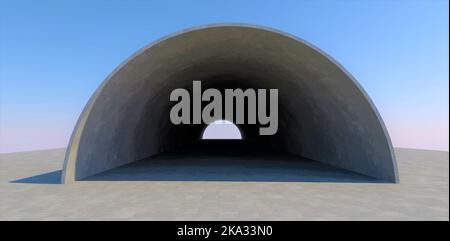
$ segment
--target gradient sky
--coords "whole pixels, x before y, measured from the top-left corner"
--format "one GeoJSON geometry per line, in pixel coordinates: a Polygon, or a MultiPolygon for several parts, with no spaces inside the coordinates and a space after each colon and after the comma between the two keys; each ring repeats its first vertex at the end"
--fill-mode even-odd
{"type": "Polygon", "coordinates": [[[175,31],[199,25],[225,22],[258,24],[278,29],[295,35],[317,46],[333,57],[352,73],[368,93],[377,107],[386,124],[395,147],[448,150],[449,144],[449,24],[448,1],[239,1],[136,1],[126,0],[92,1],[42,1],[0,0],[1,31],[0,36],[0,82],[0,152],[9,152],[53,148],[66,146],[77,118],[88,99],[103,79],[119,64],[136,51],[151,42],[175,31]]]}

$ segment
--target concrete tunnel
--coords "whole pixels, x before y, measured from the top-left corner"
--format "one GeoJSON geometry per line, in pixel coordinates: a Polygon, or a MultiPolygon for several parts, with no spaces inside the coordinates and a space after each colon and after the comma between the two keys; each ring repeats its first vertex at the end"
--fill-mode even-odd
{"type": "Polygon", "coordinates": [[[228,25],[216,25],[194,28],[176,33],[150,44],[137,52],[114,70],[102,83],[91,97],[79,118],[72,134],[65,158],[62,181],[68,183],[80,180],[99,173],[162,153],[187,151],[204,153],[214,150],[222,151],[269,152],[294,155],[376,178],[385,182],[399,182],[394,151],[382,119],[368,96],[354,78],[333,59],[314,46],[292,35],[264,27],[232,24],[228,25]],[[170,92],[177,88],[192,89],[192,80],[202,80],[202,89],[211,88],[223,89],[232,88],[279,89],[279,120],[278,131],[275,135],[267,136],[258,135],[258,125],[238,125],[244,137],[242,141],[217,144],[202,141],[200,137],[205,128],[205,124],[189,125],[175,125],[170,122],[169,113],[174,103],[169,101],[170,92]]]}

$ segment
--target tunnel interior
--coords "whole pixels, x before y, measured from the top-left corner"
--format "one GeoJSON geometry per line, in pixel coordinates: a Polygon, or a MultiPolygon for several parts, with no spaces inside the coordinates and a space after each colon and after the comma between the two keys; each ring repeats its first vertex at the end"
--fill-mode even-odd
{"type": "Polygon", "coordinates": [[[378,179],[393,182],[397,180],[395,159],[390,141],[381,118],[365,92],[343,68],[316,48],[292,36],[271,30],[245,26],[216,26],[185,31],[168,37],[154,43],[141,50],[121,65],[104,81],[91,98],[80,118],[74,131],[66,157],[64,171],[64,181],[79,180],[110,169],[163,154],[176,153],[180,155],[197,154],[219,155],[242,154],[257,156],[266,155],[290,155],[344,169],[378,179]],[[260,124],[238,124],[244,139],[240,140],[202,140],[201,136],[207,124],[186,124],[174,125],[170,120],[170,110],[175,103],[168,101],[171,91],[181,87],[192,93],[192,80],[201,80],[202,90],[213,88],[223,91],[227,89],[278,89],[278,131],[273,135],[259,135],[260,124]]]}
{"type": "MultiPolygon", "coordinates": [[[[277,134],[266,136],[259,134],[259,128],[265,125],[255,124],[235,124],[239,129],[242,136],[242,140],[203,140],[201,137],[208,124],[206,123],[198,124],[183,124],[175,125],[170,121],[169,112],[174,104],[173,102],[168,104],[161,112],[162,116],[158,125],[161,132],[157,134],[165,138],[161,140],[158,152],[163,153],[179,153],[188,152],[224,154],[237,153],[287,153],[286,146],[282,143],[279,134],[285,126],[279,125],[277,134]]],[[[215,74],[212,76],[200,76],[198,70],[193,70],[197,79],[202,81],[202,90],[213,88],[219,90],[225,97],[225,89],[265,89],[264,84],[261,79],[251,76],[240,76],[237,74],[228,72],[215,74]]],[[[143,125],[143,129],[136,131],[137,137],[145,140],[147,134],[155,128],[150,126],[144,127],[143,125]],[[140,131],[146,128],[151,129],[148,131],[140,131]]],[[[188,79],[181,85],[181,88],[188,90],[192,98],[192,81],[188,79]]],[[[244,98],[245,114],[244,123],[248,123],[248,99],[244,98]]],[[[279,102],[279,112],[281,116],[286,114],[280,110],[283,109],[283,103],[279,102]]],[[[225,101],[222,101],[222,110],[225,110],[225,101]]],[[[202,106],[208,105],[209,101],[203,101],[202,106]]],[[[173,91],[173,86],[165,92],[173,91]]],[[[191,123],[193,118],[192,108],[191,110],[191,123]]],[[[266,104],[267,110],[265,111],[269,112],[269,106],[266,104]]],[[[234,102],[234,110],[236,110],[236,102],[234,102]]],[[[227,121],[235,123],[235,119],[227,121]]],[[[222,120],[226,120],[222,113],[222,120]]],[[[163,103],[163,100],[156,100],[163,103]]],[[[200,67],[197,69],[202,69],[205,67],[200,67]]],[[[277,87],[272,85],[272,89],[277,87]]]]}

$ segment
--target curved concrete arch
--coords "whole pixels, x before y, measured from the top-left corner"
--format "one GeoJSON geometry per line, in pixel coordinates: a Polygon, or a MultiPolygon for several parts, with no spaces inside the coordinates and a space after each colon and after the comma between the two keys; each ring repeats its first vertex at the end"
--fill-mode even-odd
{"type": "Polygon", "coordinates": [[[78,120],[72,135],[66,155],[63,172],[63,182],[73,182],[106,170],[145,158],[162,152],[176,150],[192,143],[197,143],[199,134],[204,129],[204,125],[172,125],[169,119],[170,104],[169,99],[170,92],[176,88],[190,89],[193,80],[202,80],[202,88],[279,88],[279,130],[274,136],[257,136],[254,125],[239,126],[249,143],[261,149],[268,149],[300,156],[353,171],[390,182],[398,182],[396,162],[391,142],[381,117],[368,96],[352,76],[334,60],[317,48],[294,36],[264,27],[236,24],[223,24],[194,28],[179,32],[157,41],[140,50],[113,71],[93,94],[78,120]]]}

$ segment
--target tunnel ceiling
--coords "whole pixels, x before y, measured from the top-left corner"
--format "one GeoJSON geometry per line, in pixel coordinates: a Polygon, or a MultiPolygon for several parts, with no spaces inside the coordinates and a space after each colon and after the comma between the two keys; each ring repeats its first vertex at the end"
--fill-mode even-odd
{"type": "Polygon", "coordinates": [[[163,152],[172,152],[197,144],[205,125],[173,125],[168,117],[172,104],[169,100],[170,92],[177,88],[192,89],[192,80],[201,80],[203,89],[212,87],[220,89],[229,88],[250,88],[279,89],[279,131],[273,136],[258,136],[254,125],[242,125],[240,128],[249,148],[292,154],[346,169],[390,182],[398,182],[395,157],[391,143],[381,118],[367,95],[352,77],[335,61],[313,46],[291,35],[262,27],[242,25],[214,25],[182,31],[155,42],[140,50],[113,71],[102,83],[90,99],[78,120],[70,141],[65,160],[63,178],[64,182],[76,181],[103,171],[145,158],[163,152]]]}

